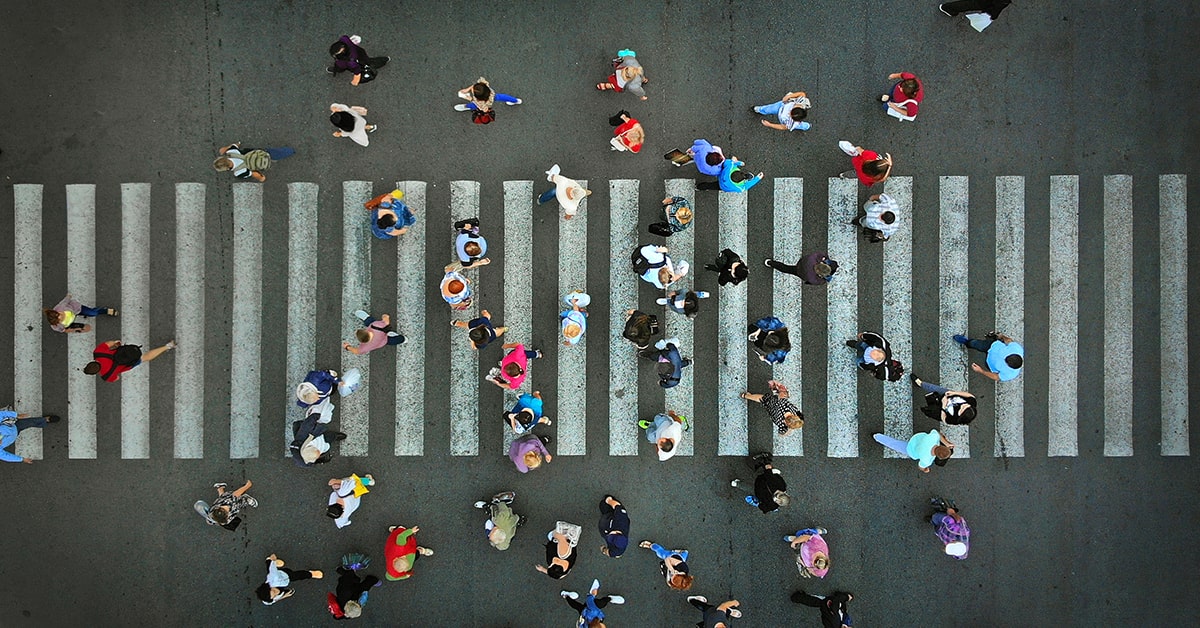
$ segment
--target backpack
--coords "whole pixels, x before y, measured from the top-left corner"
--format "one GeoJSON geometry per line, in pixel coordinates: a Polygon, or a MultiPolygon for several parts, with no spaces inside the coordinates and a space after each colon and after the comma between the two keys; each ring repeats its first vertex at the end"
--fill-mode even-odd
{"type": "Polygon", "coordinates": [[[474,110],[472,117],[472,122],[476,124],[486,125],[494,121],[496,117],[495,109],[492,109],[487,111],[474,110]]]}
{"type": "Polygon", "coordinates": [[[635,273],[640,276],[644,275],[649,270],[662,267],[666,265],[665,256],[663,261],[656,263],[651,263],[641,252],[641,246],[633,252],[631,258],[632,265],[635,273]]]}
{"type": "Polygon", "coordinates": [[[130,366],[135,365],[141,360],[142,354],[141,347],[137,345],[123,344],[116,348],[112,356],[114,364],[122,366],[130,366]]]}
{"type": "Polygon", "coordinates": [[[268,153],[261,149],[255,149],[244,154],[245,166],[251,170],[260,172],[268,170],[271,164],[271,159],[268,153]]]}
{"type": "Polygon", "coordinates": [[[895,382],[901,379],[905,371],[903,366],[898,360],[890,359],[876,366],[874,373],[877,379],[895,382]]]}

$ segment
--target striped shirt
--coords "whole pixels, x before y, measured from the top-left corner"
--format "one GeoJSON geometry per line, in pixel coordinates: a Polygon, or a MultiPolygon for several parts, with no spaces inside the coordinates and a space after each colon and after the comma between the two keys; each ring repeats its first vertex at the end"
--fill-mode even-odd
{"type": "Polygon", "coordinates": [[[761,403],[766,409],[772,421],[777,428],[779,434],[785,434],[790,430],[784,418],[786,414],[793,413],[802,419],[803,415],[800,411],[790,400],[781,398],[774,392],[764,394],[761,403]]]}

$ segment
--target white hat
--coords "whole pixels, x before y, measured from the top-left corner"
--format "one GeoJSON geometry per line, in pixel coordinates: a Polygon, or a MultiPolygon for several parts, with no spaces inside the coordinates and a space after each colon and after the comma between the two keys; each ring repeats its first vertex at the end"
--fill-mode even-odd
{"type": "Polygon", "coordinates": [[[967,547],[965,543],[960,541],[954,541],[945,545],[945,551],[947,555],[958,557],[964,556],[967,552],[967,547]]]}

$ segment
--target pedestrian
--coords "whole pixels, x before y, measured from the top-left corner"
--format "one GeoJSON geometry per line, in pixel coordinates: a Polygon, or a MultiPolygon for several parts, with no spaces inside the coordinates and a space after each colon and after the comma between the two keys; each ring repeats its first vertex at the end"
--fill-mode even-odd
{"type": "Polygon", "coordinates": [[[586,197],[591,195],[591,191],[586,189],[577,181],[561,175],[559,165],[555,164],[546,172],[547,180],[555,184],[554,188],[549,189],[538,197],[537,202],[539,206],[553,198],[557,199],[564,212],[564,219],[572,219],[578,211],[579,206],[586,197]]]}
{"type": "Polygon", "coordinates": [[[78,321],[79,318],[92,318],[104,315],[114,317],[119,315],[118,310],[108,307],[92,307],[84,305],[68,293],[61,301],[52,308],[44,308],[43,313],[52,330],[61,333],[86,333],[92,331],[92,326],[78,321]]]}
{"type": "Polygon", "coordinates": [[[859,369],[870,373],[877,379],[885,381],[898,381],[904,373],[904,367],[900,362],[892,357],[892,353],[889,341],[877,332],[859,332],[856,337],[845,342],[846,346],[856,350],[857,355],[856,362],[859,369]]]}
{"type": "Polygon", "coordinates": [[[862,227],[864,236],[872,243],[885,242],[896,232],[899,226],[898,220],[899,208],[898,204],[893,197],[885,193],[872,195],[864,204],[860,213],[851,223],[862,227]]]}
{"type": "Polygon", "coordinates": [[[371,125],[366,123],[367,108],[359,106],[349,106],[334,102],[330,107],[331,113],[329,117],[330,121],[338,130],[333,132],[333,137],[348,137],[361,146],[367,146],[369,142],[368,133],[372,133],[377,129],[377,125],[371,125]]]}
{"type": "Polygon", "coordinates": [[[452,326],[468,330],[468,339],[473,349],[481,350],[508,330],[508,326],[494,327],[491,321],[491,313],[486,309],[481,311],[480,316],[469,321],[456,320],[451,322],[452,326]]]}
{"type": "Polygon", "coordinates": [[[731,486],[735,488],[742,488],[749,493],[745,498],[746,503],[760,509],[764,514],[773,512],[790,504],[790,496],[787,492],[787,485],[778,469],[773,467],[771,453],[762,452],[749,458],[756,475],[752,485],[740,479],[731,480],[731,486]]]}
{"type": "Polygon", "coordinates": [[[316,407],[316,411],[328,416],[333,407],[330,400],[333,392],[340,382],[337,371],[331,370],[311,370],[306,376],[304,381],[296,387],[297,406],[306,409],[316,407]]]}
{"type": "Polygon", "coordinates": [[[0,409],[0,461],[7,462],[32,464],[34,459],[22,457],[7,450],[15,443],[21,431],[32,428],[44,428],[47,424],[60,422],[59,415],[45,415],[31,418],[28,414],[18,414],[10,408],[0,409]]]}
{"type": "Polygon", "coordinates": [[[702,620],[696,625],[700,628],[728,628],[731,623],[731,619],[740,618],[742,614],[738,607],[741,603],[734,599],[726,601],[716,606],[709,604],[706,596],[687,596],[687,601],[702,612],[702,620]]]}
{"type": "Polygon", "coordinates": [[[472,301],[472,291],[470,287],[470,280],[456,271],[446,272],[440,284],[440,290],[442,297],[453,310],[460,311],[469,308],[472,301]]]}
{"type": "Polygon", "coordinates": [[[954,501],[938,497],[930,500],[935,511],[931,518],[931,522],[935,529],[936,536],[943,542],[945,553],[960,560],[966,559],[969,551],[969,542],[970,530],[965,520],[961,515],[954,501]]]}
{"type": "Polygon", "coordinates": [[[402,190],[397,189],[371,199],[363,205],[371,214],[371,230],[374,236],[380,239],[385,240],[407,233],[409,227],[416,223],[416,217],[408,206],[401,201],[404,195],[402,190]]]}
{"type": "Polygon", "coordinates": [[[605,81],[597,84],[596,89],[602,91],[612,90],[617,93],[627,91],[637,96],[643,101],[648,99],[643,87],[644,83],[648,82],[643,69],[636,57],[636,51],[626,49],[618,51],[617,58],[612,60],[614,71],[605,81]]]}
{"type": "Polygon", "coordinates": [[[612,150],[637,153],[641,150],[645,137],[644,128],[637,119],[633,118],[628,111],[622,110],[609,118],[610,125],[614,127],[614,136],[610,141],[610,146],[612,150]]]}
{"type": "Polygon", "coordinates": [[[481,500],[474,503],[475,508],[487,510],[490,515],[484,525],[486,535],[491,546],[500,551],[507,550],[519,526],[524,523],[525,518],[516,514],[512,509],[511,505],[515,498],[515,491],[503,491],[495,495],[487,501],[481,500]]]}
{"type": "Polygon", "coordinates": [[[273,605],[274,603],[292,596],[296,592],[290,586],[293,581],[298,581],[323,578],[323,572],[319,570],[295,570],[285,567],[285,562],[273,553],[266,558],[268,565],[268,572],[264,582],[256,588],[256,596],[265,605],[273,605]]]}
{"type": "Polygon", "coordinates": [[[372,475],[366,474],[361,477],[355,474],[343,478],[331,478],[328,483],[332,490],[328,500],[326,515],[333,519],[336,526],[340,529],[351,524],[350,516],[358,509],[362,495],[369,492],[369,488],[374,487],[376,483],[372,475]]]}
{"type": "Polygon", "coordinates": [[[664,221],[649,224],[648,231],[652,234],[667,237],[685,230],[690,226],[693,218],[693,212],[690,204],[686,198],[678,196],[666,196],[662,202],[664,213],[664,221]]]}
{"type": "Polygon", "coordinates": [[[579,593],[564,590],[559,593],[567,602],[570,607],[581,614],[577,625],[592,628],[603,628],[605,615],[602,611],[609,603],[616,604],[624,604],[625,600],[621,595],[609,595],[597,597],[600,586],[599,579],[594,579],[588,594],[583,603],[578,601],[579,593]]]}
{"type": "Polygon", "coordinates": [[[645,313],[635,309],[630,309],[625,312],[626,317],[623,337],[633,343],[639,351],[649,348],[652,337],[660,333],[657,316],[645,313]]]}
{"type": "Polygon", "coordinates": [[[406,338],[392,329],[389,314],[383,314],[380,319],[375,319],[362,309],[354,311],[353,315],[361,321],[363,328],[356,331],[355,335],[359,345],[356,347],[347,342],[342,343],[343,349],[357,355],[364,355],[383,346],[393,346],[402,344],[406,342],[406,338]]]}
{"type": "Polygon", "coordinates": [[[605,495],[599,505],[600,514],[598,527],[605,544],[599,549],[603,555],[613,558],[620,558],[628,547],[628,538],[630,527],[630,519],[626,509],[613,495],[605,495]]]}
{"type": "Polygon", "coordinates": [[[784,540],[796,553],[796,561],[798,570],[801,576],[810,577],[824,578],[830,568],[829,549],[823,535],[828,534],[827,529],[817,527],[799,530],[793,535],[784,536],[784,540]]]}
{"type": "Polygon", "coordinates": [[[235,531],[242,521],[240,516],[243,508],[248,507],[257,507],[258,501],[253,497],[245,494],[253,484],[248,479],[243,486],[233,492],[227,491],[226,483],[217,483],[212,486],[217,489],[218,495],[211,505],[201,499],[194,503],[194,508],[206,521],[210,525],[218,525],[230,531],[235,531]]]}
{"type": "Polygon", "coordinates": [[[586,306],[590,304],[590,295],[577,290],[571,292],[564,296],[563,300],[570,307],[559,314],[561,331],[564,346],[573,346],[581,340],[587,328],[587,317],[586,306]]]}
{"type": "Polygon", "coordinates": [[[885,154],[881,157],[877,152],[864,149],[860,146],[856,146],[844,140],[839,143],[839,147],[848,155],[851,156],[853,169],[840,173],[838,177],[851,179],[856,178],[865,186],[869,187],[875,184],[885,181],[890,174],[892,167],[892,160],[890,154],[885,154]]]}
{"type": "Polygon", "coordinates": [[[659,379],[659,385],[664,388],[671,388],[676,386],[681,382],[682,369],[691,365],[693,360],[681,356],[678,344],[678,338],[670,338],[668,339],[660,339],[654,346],[654,350],[647,349],[639,352],[639,356],[647,359],[654,360],[657,364],[656,368],[659,379]]]}
{"type": "Polygon", "coordinates": [[[748,268],[740,255],[727,248],[721,251],[713,264],[706,264],[705,269],[719,273],[718,282],[721,287],[729,284],[738,285],[748,277],[748,268]]]}
{"type": "Polygon", "coordinates": [[[487,250],[487,241],[479,234],[480,224],[478,218],[470,218],[465,220],[456,221],[453,226],[457,231],[455,246],[457,259],[445,267],[445,272],[451,272],[490,264],[490,259],[485,257],[487,250]]]}
{"type": "Polygon", "coordinates": [[[385,545],[386,579],[390,581],[396,581],[410,578],[413,574],[415,563],[420,557],[428,557],[434,554],[433,549],[418,545],[416,535],[419,531],[419,525],[408,529],[398,525],[393,525],[388,527],[389,535],[385,545]]]}
{"type": "Polygon", "coordinates": [[[974,395],[965,391],[952,391],[944,387],[920,379],[915,373],[910,376],[914,386],[926,391],[924,397],[926,404],[922,409],[922,413],[932,419],[954,425],[967,425],[975,418],[977,401],[974,395]]]}
{"type": "Polygon", "coordinates": [[[783,436],[788,434],[793,430],[801,429],[805,421],[802,412],[791,402],[788,389],[781,383],[775,380],[767,381],[768,393],[764,394],[754,394],[747,391],[740,394],[740,398],[762,404],[776,427],[779,435],[783,436]]]}
{"type": "Polygon", "coordinates": [[[219,172],[231,172],[236,177],[242,179],[252,178],[259,182],[265,182],[266,176],[262,173],[270,168],[273,162],[287,158],[295,153],[294,149],[289,147],[271,148],[242,148],[238,142],[218,149],[219,155],[213,162],[214,169],[219,172]]]}
{"type": "Polygon", "coordinates": [[[669,550],[658,544],[648,540],[640,541],[639,547],[652,550],[660,561],[660,569],[670,590],[687,591],[692,587],[694,580],[687,562],[689,554],[686,549],[677,549],[669,550]]]}
{"type": "Polygon", "coordinates": [[[328,463],[332,458],[331,443],[346,439],[346,434],[328,429],[327,425],[333,416],[328,412],[323,412],[319,405],[308,408],[304,419],[293,422],[293,440],[288,447],[295,465],[310,469],[313,465],[328,463]]]}
{"type": "Polygon", "coordinates": [[[756,175],[749,175],[739,168],[746,164],[734,156],[724,161],[717,176],[717,181],[696,183],[695,188],[699,190],[718,190],[734,193],[745,193],[763,179],[764,173],[760,172],[756,175]]]}
{"type": "Polygon", "coordinates": [[[902,454],[913,460],[917,461],[919,470],[924,473],[929,473],[931,465],[943,466],[953,453],[954,445],[935,429],[928,432],[919,432],[913,435],[908,441],[903,441],[878,432],[873,435],[874,440],[887,448],[902,454]]]}
{"type": "Polygon", "coordinates": [[[523,344],[517,343],[505,343],[501,347],[508,351],[500,362],[498,367],[493,367],[485,378],[485,380],[503,389],[510,390],[517,390],[523,383],[527,374],[528,360],[543,358],[543,353],[539,350],[527,350],[523,344]]]}
{"type": "Polygon", "coordinates": [[[809,595],[801,589],[791,594],[790,599],[795,603],[820,609],[823,628],[850,628],[853,624],[852,620],[847,611],[847,603],[853,599],[853,595],[846,592],[836,591],[827,596],[809,595]]]}
{"type": "Polygon", "coordinates": [[[803,91],[787,92],[779,101],[770,104],[752,107],[753,112],[761,115],[776,116],[779,122],[775,123],[765,119],[761,121],[762,125],[776,130],[789,131],[799,130],[806,131],[811,128],[811,124],[805,120],[812,103],[803,91]]]}
{"type": "Polygon", "coordinates": [[[972,361],[971,367],[973,371],[995,381],[1003,382],[1012,380],[1020,375],[1023,364],[1023,346],[1008,336],[995,331],[985,335],[983,340],[969,338],[963,335],[956,334],[952,338],[960,344],[985,354],[987,371],[972,361]]]}
{"type": "Polygon", "coordinates": [[[660,461],[664,461],[674,456],[678,452],[677,447],[682,438],[686,417],[677,414],[669,409],[666,413],[660,413],[650,420],[640,420],[637,425],[645,431],[646,439],[655,446],[660,461]]]}
{"type": "Polygon", "coordinates": [[[512,429],[515,435],[520,436],[530,431],[538,425],[551,425],[553,421],[543,415],[543,401],[540,391],[535,391],[531,394],[525,393],[520,396],[511,410],[504,415],[505,421],[512,429]]]}
{"type": "Polygon", "coordinates": [[[352,73],[351,84],[356,86],[375,79],[377,70],[387,64],[390,60],[389,56],[375,57],[370,57],[360,45],[362,39],[357,35],[343,36],[331,46],[329,51],[335,63],[327,68],[327,72],[335,75],[346,70],[352,73]]]}
{"type": "Polygon", "coordinates": [[[914,121],[920,104],[924,99],[923,84],[915,74],[907,72],[891,73],[888,79],[897,81],[889,92],[880,96],[885,112],[889,115],[901,121],[914,121]]]}
{"type": "Polygon", "coordinates": [[[112,340],[99,343],[93,350],[93,360],[84,366],[83,373],[90,375],[99,375],[104,381],[115,382],[119,380],[122,374],[134,368],[143,363],[148,363],[169,350],[176,348],[176,343],[173,339],[164,345],[149,351],[143,354],[140,346],[123,344],[120,340],[112,340]]]}
{"type": "Polygon", "coordinates": [[[693,159],[699,174],[708,176],[717,177],[720,173],[721,166],[725,160],[721,148],[710,143],[705,139],[696,139],[691,147],[686,151],[693,159]]]}
{"type": "Polygon", "coordinates": [[[496,119],[496,113],[494,107],[495,102],[498,101],[510,106],[520,105],[524,102],[519,98],[510,95],[497,92],[492,88],[486,78],[480,77],[475,83],[457,92],[458,97],[469,102],[457,104],[453,107],[457,111],[472,111],[472,121],[477,124],[488,124],[496,119]]]}
{"type": "Polygon", "coordinates": [[[543,462],[548,463],[552,462],[552,456],[546,446],[551,441],[550,437],[527,433],[513,440],[509,449],[509,456],[519,472],[527,473],[540,467],[543,462]]]}
{"type": "Polygon", "coordinates": [[[676,262],[668,255],[668,247],[648,244],[637,248],[631,256],[631,262],[635,273],[639,275],[642,279],[660,289],[666,289],[680,279],[687,275],[690,268],[688,262],[683,260],[676,262]]]}
{"type": "Polygon", "coordinates": [[[966,12],[972,27],[981,32],[999,17],[1000,13],[1011,4],[1011,0],[959,0],[939,4],[939,10],[948,16],[953,17],[966,12]]]}
{"type": "Polygon", "coordinates": [[[557,521],[555,529],[550,531],[547,536],[547,541],[545,545],[547,565],[536,564],[534,569],[554,579],[561,579],[570,573],[578,557],[577,546],[581,530],[579,525],[563,521],[557,521]]]}
{"type": "Polygon", "coordinates": [[[684,315],[690,319],[694,318],[698,313],[700,300],[708,298],[710,293],[703,291],[698,291],[688,290],[683,293],[673,289],[666,297],[661,297],[656,300],[657,304],[665,306],[672,311],[684,315]]]}
{"type": "Polygon", "coordinates": [[[339,575],[335,592],[327,594],[327,607],[335,619],[354,619],[360,617],[368,598],[369,590],[382,584],[378,577],[373,575],[359,576],[358,571],[366,569],[370,562],[369,558],[361,554],[354,553],[343,556],[336,570],[339,575]]]}
{"type": "Polygon", "coordinates": [[[783,363],[791,347],[787,325],[775,316],[767,316],[759,319],[749,325],[747,338],[751,342],[756,354],[760,360],[772,365],[783,363]]]}
{"type": "Polygon", "coordinates": [[[785,264],[772,258],[765,259],[764,264],[772,269],[801,278],[808,285],[824,286],[831,281],[838,268],[838,263],[830,258],[826,252],[818,251],[804,256],[793,265],[785,264]]]}

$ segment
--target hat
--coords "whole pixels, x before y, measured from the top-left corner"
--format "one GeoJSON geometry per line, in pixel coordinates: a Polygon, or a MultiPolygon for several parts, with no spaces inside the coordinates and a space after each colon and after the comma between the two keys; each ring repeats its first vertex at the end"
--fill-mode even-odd
{"type": "Polygon", "coordinates": [[[964,556],[967,552],[967,547],[965,543],[961,541],[956,541],[945,544],[945,553],[951,556],[958,557],[964,556]]]}
{"type": "Polygon", "coordinates": [[[320,392],[315,385],[309,382],[303,382],[296,387],[296,395],[299,400],[306,404],[313,404],[320,401],[321,396],[320,392]]]}
{"type": "Polygon", "coordinates": [[[397,188],[393,190],[390,194],[394,199],[398,200],[402,199],[404,195],[403,191],[397,188]]]}
{"type": "Polygon", "coordinates": [[[628,544],[628,537],[623,534],[611,533],[605,536],[606,545],[608,549],[608,555],[615,558],[620,556],[626,551],[628,544]]]}

